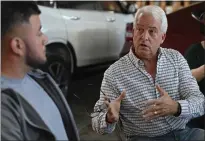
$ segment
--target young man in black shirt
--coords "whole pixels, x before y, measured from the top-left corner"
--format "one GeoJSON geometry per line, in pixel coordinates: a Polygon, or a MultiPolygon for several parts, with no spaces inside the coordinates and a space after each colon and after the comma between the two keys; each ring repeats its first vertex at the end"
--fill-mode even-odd
{"type": "Polygon", "coordinates": [[[187,50],[185,54],[185,58],[186,58],[191,70],[193,75],[196,79],[200,88],[201,92],[205,95],[205,64],[204,66],[205,62],[205,41],[202,41],[202,42],[194,44],[191,45],[187,50]]]}
{"type": "MultiPolygon", "coordinates": [[[[192,72],[192,74],[196,79],[197,81],[201,92],[205,95],[205,41],[201,41],[201,42],[193,44],[189,47],[185,53],[185,58],[186,58],[190,68],[192,72]]],[[[205,122],[204,114],[203,116],[193,119],[189,122],[189,125],[193,127],[196,127],[204,129],[204,120],[205,122]]],[[[201,11],[197,13],[198,17],[197,20],[200,22],[201,26],[201,32],[204,36],[205,38],[205,11],[201,11]]]]}

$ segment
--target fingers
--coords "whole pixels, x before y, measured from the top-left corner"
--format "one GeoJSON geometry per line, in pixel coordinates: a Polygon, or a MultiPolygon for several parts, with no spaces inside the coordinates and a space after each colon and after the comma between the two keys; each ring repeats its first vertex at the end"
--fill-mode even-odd
{"type": "Polygon", "coordinates": [[[103,102],[105,103],[108,108],[110,103],[106,100],[106,101],[103,102]]]}
{"type": "Polygon", "coordinates": [[[157,84],[156,87],[157,90],[161,96],[167,95],[168,93],[162,88],[157,84]]]}
{"type": "MultiPolygon", "coordinates": [[[[114,100],[120,102],[125,98],[126,94],[125,90],[123,90],[119,97],[118,97],[114,100]]],[[[103,94],[105,102],[106,101],[107,101],[111,102],[107,95],[101,91],[103,94]]]]}
{"type": "Polygon", "coordinates": [[[113,123],[118,121],[119,119],[119,115],[113,113],[109,113],[109,111],[106,116],[106,119],[109,123],[113,123]]]}
{"type": "Polygon", "coordinates": [[[151,105],[146,109],[142,111],[142,114],[145,115],[151,113],[155,111],[158,111],[164,109],[159,105],[154,104],[152,105],[151,105]]]}
{"type": "Polygon", "coordinates": [[[155,114],[154,112],[154,115],[148,118],[148,120],[156,119],[156,118],[165,116],[163,112],[158,111],[157,110],[155,114]]]}
{"type": "Polygon", "coordinates": [[[105,102],[108,107],[107,117],[106,117],[108,122],[110,123],[117,122],[119,118],[119,110],[115,109],[115,107],[113,107],[112,103],[110,103],[107,101],[105,101],[105,102]]]}
{"type": "Polygon", "coordinates": [[[116,100],[116,101],[120,102],[125,98],[126,94],[125,90],[124,89],[121,94],[116,100]]]}
{"type": "Polygon", "coordinates": [[[164,91],[157,83],[156,88],[157,90],[162,97],[164,95],[164,91]]]}
{"type": "Polygon", "coordinates": [[[120,104],[122,100],[123,98],[124,100],[125,94],[126,96],[125,91],[123,91],[118,98],[117,98],[113,101],[111,102],[107,101],[107,97],[105,97],[105,101],[104,102],[107,106],[108,107],[108,111],[106,117],[107,121],[110,123],[116,122],[120,119],[119,118],[120,104]]]}
{"type": "Polygon", "coordinates": [[[153,105],[160,105],[161,104],[161,100],[159,99],[155,99],[151,100],[146,101],[146,103],[144,103],[148,106],[153,105]]]}
{"type": "Polygon", "coordinates": [[[104,100],[107,101],[109,101],[109,98],[106,96],[104,96],[104,100]]]}
{"type": "Polygon", "coordinates": [[[145,120],[149,120],[148,121],[156,118],[165,116],[166,115],[166,111],[165,113],[163,109],[159,109],[159,110],[150,111],[150,112],[144,115],[143,114],[143,118],[145,118],[145,120]]]}
{"type": "Polygon", "coordinates": [[[149,120],[153,118],[151,117],[155,116],[153,115],[157,113],[154,113],[155,111],[151,112],[146,113],[148,114],[143,115],[143,118],[145,118],[145,120],[149,120]]]}
{"type": "Polygon", "coordinates": [[[104,93],[104,102],[108,109],[106,110],[108,111],[106,117],[107,121],[111,123],[116,122],[117,122],[119,118],[120,104],[123,99],[124,99],[126,94],[124,90],[120,95],[120,96],[115,99],[116,100],[110,101],[110,100],[104,93]]]}

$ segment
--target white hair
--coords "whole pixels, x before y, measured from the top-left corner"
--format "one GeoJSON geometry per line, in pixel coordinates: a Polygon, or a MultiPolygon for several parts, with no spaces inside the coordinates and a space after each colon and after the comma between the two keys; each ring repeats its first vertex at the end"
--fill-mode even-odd
{"type": "Polygon", "coordinates": [[[160,20],[161,22],[161,31],[165,33],[167,32],[168,25],[167,20],[166,14],[165,13],[163,9],[162,9],[158,6],[152,5],[148,5],[150,6],[145,6],[137,10],[136,14],[135,15],[134,25],[133,28],[137,27],[136,26],[136,23],[138,19],[140,14],[143,13],[151,14],[156,20],[160,20]]]}

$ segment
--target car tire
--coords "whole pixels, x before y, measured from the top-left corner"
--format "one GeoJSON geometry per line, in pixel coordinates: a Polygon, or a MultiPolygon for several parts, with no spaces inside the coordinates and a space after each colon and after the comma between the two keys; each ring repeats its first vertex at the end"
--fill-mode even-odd
{"type": "Polygon", "coordinates": [[[63,93],[66,98],[68,94],[68,88],[71,83],[72,77],[71,66],[72,68],[71,54],[67,51],[61,47],[55,45],[55,49],[53,45],[47,47],[47,61],[45,65],[43,66],[43,70],[49,73],[51,76],[56,82],[63,93]]]}

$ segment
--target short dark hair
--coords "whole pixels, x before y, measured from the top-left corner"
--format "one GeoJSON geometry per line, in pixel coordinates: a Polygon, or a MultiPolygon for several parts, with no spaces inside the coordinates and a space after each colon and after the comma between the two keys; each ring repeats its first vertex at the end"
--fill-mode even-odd
{"type": "Polygon", "coordinates": [[[2,1],[1,4],[1,37],[5,37],[4,36],[8,31],[12,30],[12,29],[15,25],[27,22],[29,23],[29,18],[33,15],[39,15],[41,12],[36,3],[37,2],[31,1],[2,1]]]}

